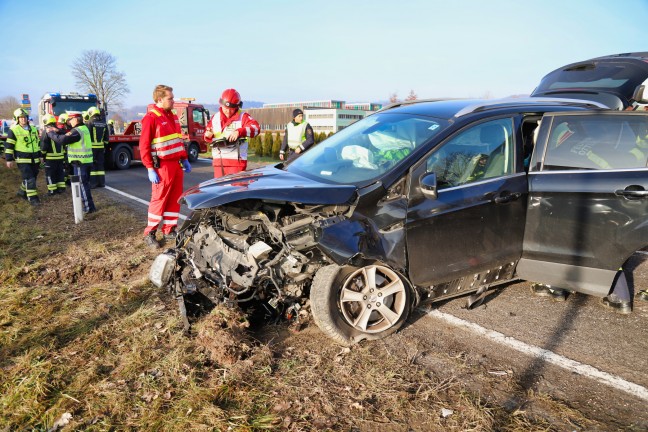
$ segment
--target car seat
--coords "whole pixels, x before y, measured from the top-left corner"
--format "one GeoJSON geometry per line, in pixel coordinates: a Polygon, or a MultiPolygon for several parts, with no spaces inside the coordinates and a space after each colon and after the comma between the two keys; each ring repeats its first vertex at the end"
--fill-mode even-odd
{"type": "Polygon", "coordinates": [[[506,134],[502,125],[486,125],[480,132],[480,137],[481,141],[487,144],[491,150],[488,162],[487,162],[483,178],[489,178],[501,176],[505,173],[505,164],[506,158],[504,153],[506,149],[506,134]]]}

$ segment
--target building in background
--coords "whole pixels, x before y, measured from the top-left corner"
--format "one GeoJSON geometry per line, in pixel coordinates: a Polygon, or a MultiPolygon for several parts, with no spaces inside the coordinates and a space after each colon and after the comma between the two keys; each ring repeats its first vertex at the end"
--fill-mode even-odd
{"type": "Polygon", "coordinates": [[[288,122],[292,120],[292,111],[296,108],[302,109],[306,121],[312,126],[315,133],[335,133],[353,123],[382,108],[382,104],[374,103],[349,103],[337,100],[322,100],[320,101],[307,101],[264,104],[262,108],[252,108],[245,110],[260,123],[262,132],[270,131],[283,133],[288,122]]]}

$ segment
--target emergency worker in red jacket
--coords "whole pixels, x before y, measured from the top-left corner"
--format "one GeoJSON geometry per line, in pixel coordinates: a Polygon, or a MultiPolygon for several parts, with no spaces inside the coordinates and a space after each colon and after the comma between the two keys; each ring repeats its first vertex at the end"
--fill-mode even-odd
{"type": "Polygon", "coordinates": [[[154,104],[149,105],[146,113],[141,122],[141,134],[139,144],[142,162],[148,171],[148,177],[152,184],[152,194],[148,211],[148,223],[144,231],[145,242],[149,247],[157,249],[161,246],[156,237],[157,230],[160,226],[165,241],[175,241],[180,208],[178,201],[183,191],[183,171],[190,172],[191,168],[182,138],[179,119],[173,111],[174,101],[173,89],[165,85],[159,85],[154,89],[153,96],[154,104]]]}
{"type": "Polygon", "coordinates": [[[260,129],[259,123],[248,114],[240,111],[243,104],[239,93],[234,89],[227,89],[221,94],[219,112],[214,115],[208,123],[204,137],[207,143],[224,138],[226,142],[214,142],[212,148],[212,163],[214,170],[214,178],[243,171],[247,168],[248,145],[247,138],[252,138],[259,135],[260,129]]]}

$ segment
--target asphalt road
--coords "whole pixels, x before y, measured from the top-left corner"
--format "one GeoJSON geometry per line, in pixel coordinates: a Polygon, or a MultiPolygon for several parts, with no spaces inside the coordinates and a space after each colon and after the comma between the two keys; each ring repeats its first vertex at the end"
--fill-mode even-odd
{"type": "MultiPolygon", "coordinates": [[[[430,313],[420,312],[413,317],[402,333],[407,334],[412,332],[422,338],[434,338],[434,345],[442,349],[455,350],[462,349],[488,357],[514,370],[520,378],[520,385],[542,389],[555,396],[574,401],[574,406],[582,407],[593,404],[604,410],[613,410],[620,421],[631,416],[648,428],[648,413],[643,409],[648,403],[648,302],[635,301],[633,314],[620,316],[601,305],[600,299],[580,294],[571,294],[565,303],[533,296],[528,282],[510,284],[493,292],[482,305],[473,310],[464,309],[465,299],[460,298],[432,306],[430,313]]],[[[141,210],[144,226],[146,205],[115,192],[119,191],[147,202],[150,197],[150,183],[143,165],[135,164],[129,171],[107,171],[107,188],[98,193],[111,193],[141,210]]],[[[634,255],[631,263],[634,290],[648,289],[648,251],[643,251],[634,255]]],[[[192,172],[185,175],[185,189],[198,183],[212,178],[213,171],[209,160],[198,160],[192,166],[192,172]]],[[[182,208],[181,213],[188,215],[187,208],[182,208]]]]}

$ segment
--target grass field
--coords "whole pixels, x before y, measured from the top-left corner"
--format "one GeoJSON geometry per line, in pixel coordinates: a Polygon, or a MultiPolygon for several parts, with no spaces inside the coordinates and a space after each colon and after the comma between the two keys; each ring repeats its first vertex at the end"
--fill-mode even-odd
{"type": "MultiPolygon", "coordinates": [[[[156,253],[147,250],[140,239],[146,216],[112,200],[109,191],[96,191],[95,198],[100,211],[75,226],[69,195],[44,198],[41,207],[32,207],[14,195],[20,180],[17,169],[0,168],[0,318],[0,431],[86,430],[91,431],[254,431],[265,430],[426,431],[430,430],[479,431],[573,430],[594,425],[565,405],[544,395],[521,395],[538,408],[534,411],[502,406],[497,394],[514,391],[512,379],[491,377],[478,363],[462,353],[438,352],[412,338],[400,335],[347,349],[332,344],[308,321],[299,329],[271,323],[253,330],[238,310],[218,307],[209,315],[195,321],[191,337],[183,337],[174,299],[165,291],[156,289],[148,280],[148,270],[156,253]]],[[[42,178],[38,179],[41,193],[45,191],[42,178]]]]}

